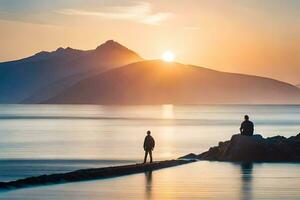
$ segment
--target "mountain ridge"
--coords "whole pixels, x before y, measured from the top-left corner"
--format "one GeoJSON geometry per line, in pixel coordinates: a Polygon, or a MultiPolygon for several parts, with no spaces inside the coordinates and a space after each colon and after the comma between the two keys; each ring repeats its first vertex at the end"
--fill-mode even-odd
{"type": "Polygon", "coordinates": [[[300,103],[300,90],[294,86],[281,81],[263,77],[232,73],[222,72],[192,65],[186,65],[178,63],[168,63],[158,60],[146,60],[113,69],[99,75],[90,77],[79,82],[75,85],[57,96],[41,103],[65,103],[78,104],[82,103],[91,104],[164,104],[168,103],[175,104],[201,104],[205,103],[218,104],[236,103],[239,104],[243,103],[247,104],[274,103],[300,103]],[[79,96],[77,91],[81,91],[79,96]]]}
{"type": "MultiPolygon", "coordinates": [[[[71,47],[63,48],[62,47],[50,52],[42,51],[32,56],[14,61],[11,61],[0,63],[0,93],[2,94],[0,97],[0,103],[20,103],[34,95],[36,96],[36,101],[31,103],[36,103],[43,100],[49,96],[49,94],[53,96],[56,95],[57,91],[53,90],[49,91],[42,91],[50,85],[72,76],[82,74],[82,77],[78,75],[76,79],[72,78],[66,86],[70,86],[82,79],[94,74],[97,74],[109,69],[138,61],[143,60],[138,54],[131,50],[112,40],[108,40],[108,41],[94,49],[85,51],[69,48],[71,47]],[[40,94],[35,94],[40,90],[40,94]]],[[[58,92],[65,88],[61,87],[58,92]]]]}
{"type": "Polygon", "coordinates": [[[69,47],[64,48],[60,47],[53,51],[41,51],[32,56],[14,61],[0,63],[0,103],[63,103],[108,104],[232,104],[300,104],[300,89],[295,86],[285,82],[269,78],[258,76],[235,73],[223,72],[208,68],[174,62],[165,62],[161,60],[145,60],[132,50],[113,40],[109,40],[91,50],[80,50],[69,47]]]}

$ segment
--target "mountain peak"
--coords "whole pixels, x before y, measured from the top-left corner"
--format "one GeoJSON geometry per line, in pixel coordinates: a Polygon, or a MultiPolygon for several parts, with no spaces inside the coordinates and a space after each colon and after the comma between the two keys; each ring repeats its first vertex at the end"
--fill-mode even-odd
{"type": "Polygon", "coordinates": [[[61,47],[60,47],[56,49],[57,50],[53,52],[66,52],[75,51],[79,51],[81,50],[77,50],[70,47],[65,48],[61,47]]]}
{"type": "Polygon", "coordinates": [[[101,59],[105,59],[109,58],[113,60],[118,59],[122,59],[127,62],[123,63],[126,64],[128,64],[134,62],[141,61],[142,59],[137,53],[128,48],[113,40],[107,40],[106,42],[97,47],[94,51],[94,53],[96,53],[98,59],[101,58],[101,59]]]}
{"type": "Polygon", "coordinates": [[[126,47],[117,42],[113,40],[107,40],[107,41],[96,48],[96,50],[103,49],[127,49],[126,47]]]}

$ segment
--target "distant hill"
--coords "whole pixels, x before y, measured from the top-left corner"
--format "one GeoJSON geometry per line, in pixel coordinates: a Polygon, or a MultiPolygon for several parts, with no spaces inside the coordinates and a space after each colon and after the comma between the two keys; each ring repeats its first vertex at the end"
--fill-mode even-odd
{"type": "Polygon", "coordinates": [[[202,103],[209,104],[263,104],[300,103],[300,89],[290,84],[268,78],[239,74],[220,72],[201,67],[180,64],[178,63],[168,63],[157,60],[152,61],[143,61],[116,68],[92,77],[82,80],[73,86],[67,89],[55,97],[43,102],[44,103],[71,104],[169,104],[198,104],[202,103]]]}
{"type": "Polygon", "coordinates": [[[59,48],[55,51],[51,52],[40,52],[30,57],[14,61],[0,63],[0,103],[18,103],[22,102],[29,103],[36,103],[50,98],[56,95],[60,92],[76,83],[80,80],[113,68],[142,60],[140,56],[127,48],[112,40],[109,40],[95,49],[86,51],[78,50],[70,48],[59,48]]]}
{"type": "Polygon", "coordinates": [[[300,84],[297,84],[296,87],[300,88],[300,84]]]}

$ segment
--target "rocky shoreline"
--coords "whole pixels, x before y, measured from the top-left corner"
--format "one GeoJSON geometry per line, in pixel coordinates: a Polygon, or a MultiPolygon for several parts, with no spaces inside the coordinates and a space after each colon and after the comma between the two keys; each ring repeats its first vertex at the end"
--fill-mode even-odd
{"type": "Polygon", "coordinates": [[[246,136],[238,134],[232,136],[230,140],[223,142],[219,142],[218,146],[211,147],[208,151],[197,155],[197,154],[192,153],[180,158],[191,159],[207,160],[216,161],[221,161],[244,162],[300,162],[300,132],[298,135],[287,138],[282,136],[277,136],[266,138],[264,138],[260,135],[246,136]]]}

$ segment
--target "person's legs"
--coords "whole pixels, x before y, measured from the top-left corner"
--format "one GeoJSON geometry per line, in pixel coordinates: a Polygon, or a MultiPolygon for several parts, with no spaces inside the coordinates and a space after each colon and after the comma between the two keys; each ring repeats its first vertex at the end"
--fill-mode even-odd
{"type": "Polygon", "coordinates": [[[152,150],[149,151],[150,159],[150,163],[152,163],[152,150]]]}
{"type": "Polygon", "coordinates": [[[149,151],[145,150],[144,163],[146,163],[148,152],[149,151]]]}

